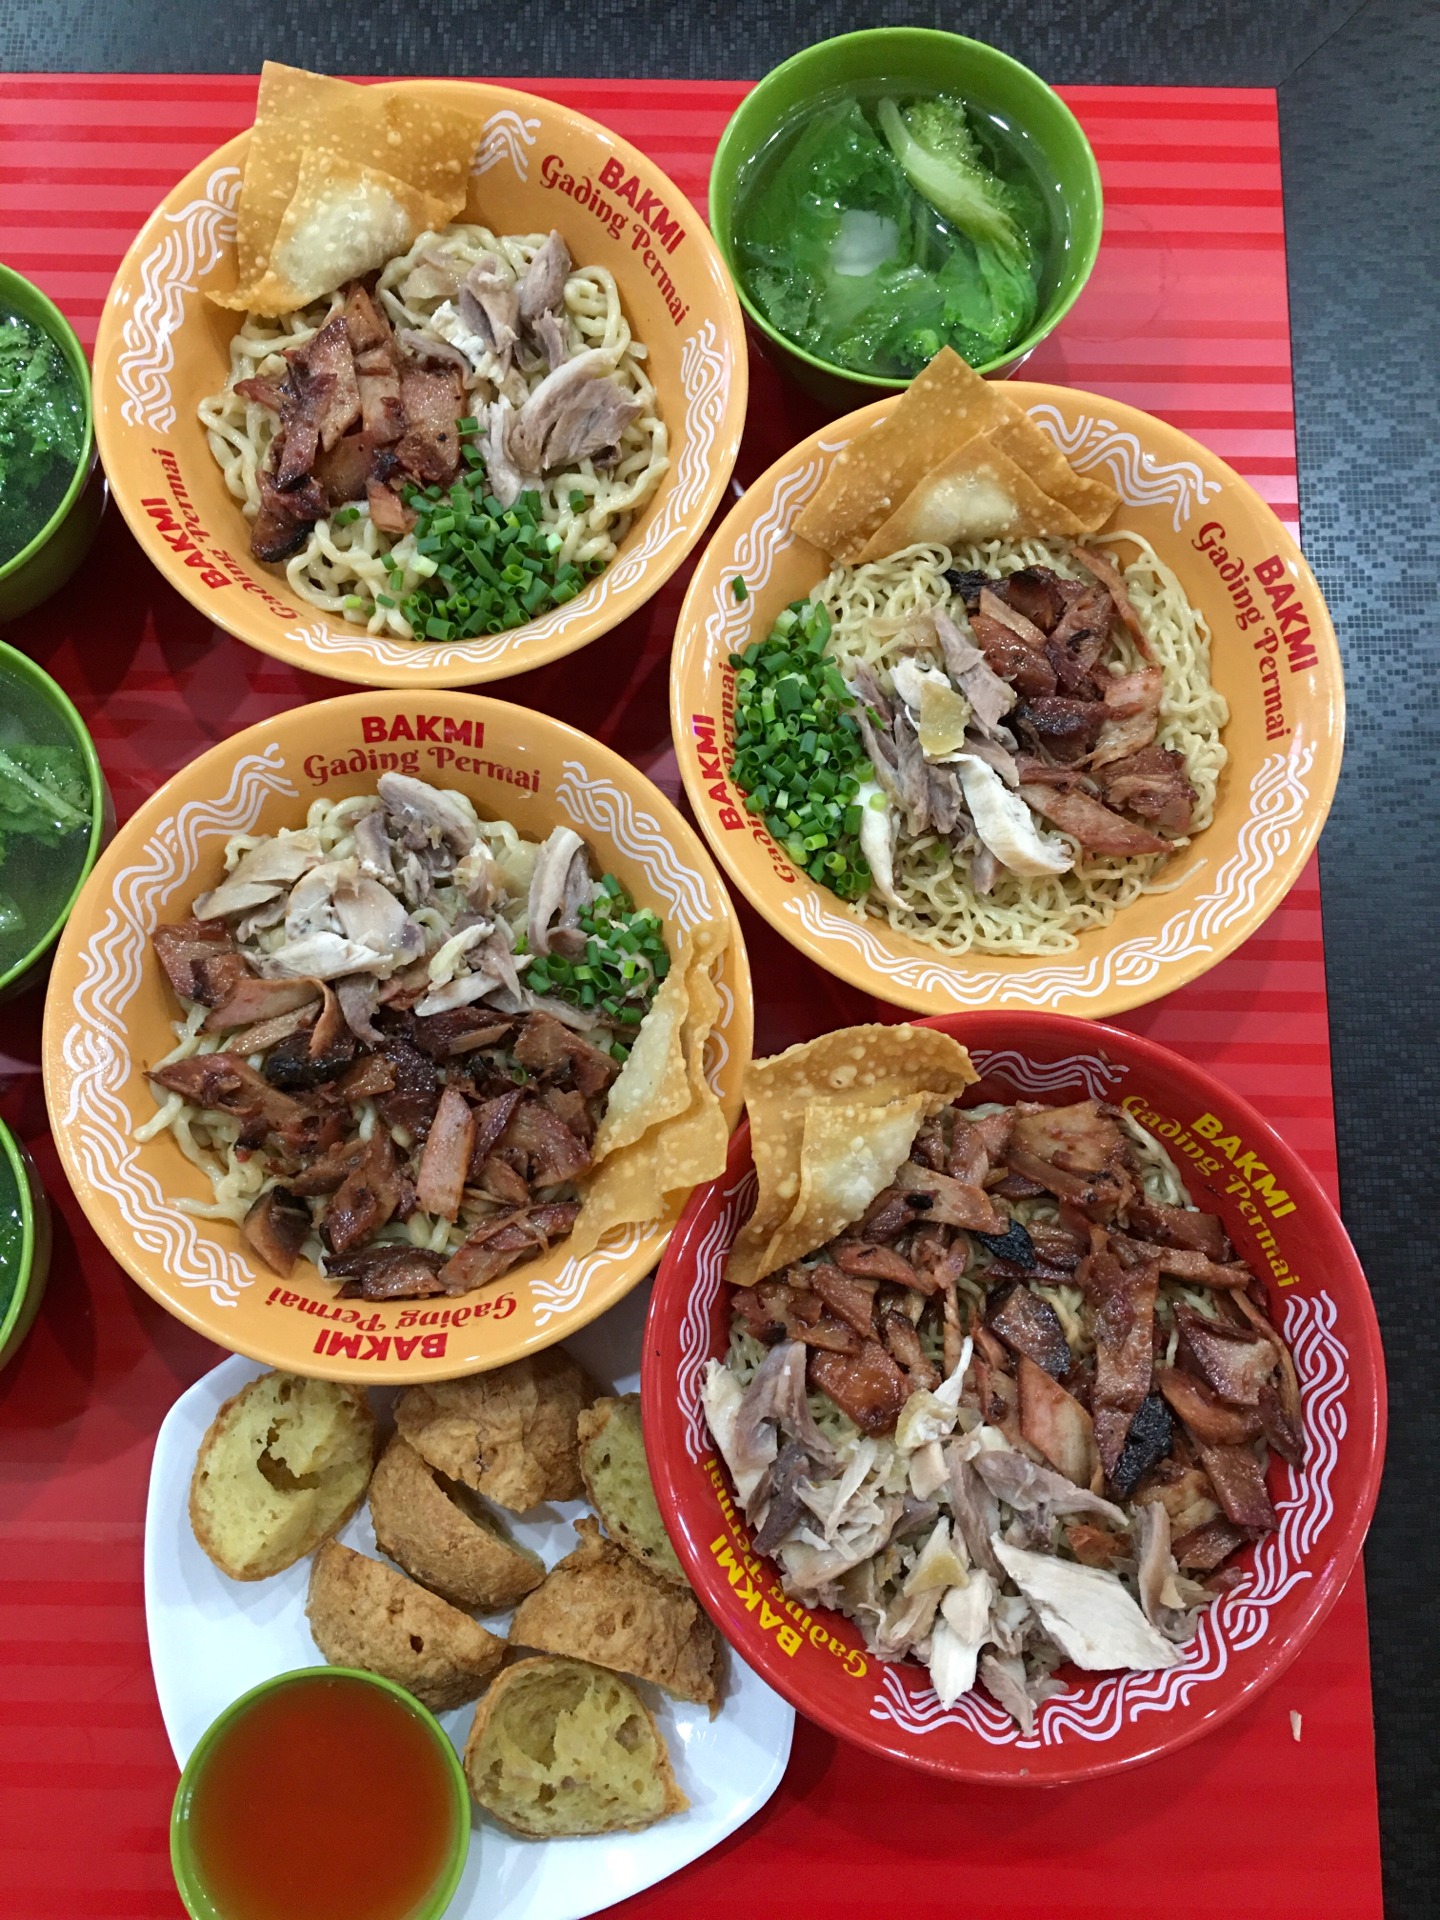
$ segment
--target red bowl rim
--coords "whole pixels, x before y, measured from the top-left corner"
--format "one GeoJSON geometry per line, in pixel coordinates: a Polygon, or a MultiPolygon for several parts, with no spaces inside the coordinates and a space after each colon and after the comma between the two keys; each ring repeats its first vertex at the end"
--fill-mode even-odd
{"type": "MultiPolygon", "coordinates": [[[[1179,1730],[1161,1731],[1173,1715],[1155,1715],[1156,1735],[1139,1750],[1108,1758],[1077,1754],[1076,1764],[1037,1775],[1019,1767],[961,1765],[917,1751],[898,1730],[890,1734],[837,1712],[799,1697],[783,1657],[767,1635],[741,1641],[725,1612],[710,1615],[735,1652],[798,1710],[841,1739],[939,1777],[976,1784],[1050,1787],[1101,1778],[1177,1751],[1223,1726],[1277,1680],[1296,1659],[1328,1615],[1353,1572],[1372,1517],[1382,1477],[1388,1414],[1383,1348],[1367,1279],[1338,1212],[1301,1156],[1249,1102],[1179,1053],[1114,1024],[1030,1010],[970,1011],[914,1018],[911,1024],[938,1028],[976,1049],[996,1043],[1016,1045],[1067,1036],[1066,1043],[1103,1054],[1109,1048],[1161,1077],[1186,1079],[1215,1094],[1271,1158],[1268,1164],[1313,1210],[1329,1247],[1328,1278],[1347,1268],[1347,1302],[1356,1323],[1346,1331],[1352,1357],[1375,1384],[1369,1406],[1352,1407],[1343,1443],[1352,1456],[1359,1447],[1368,1452],[1358,1499],[1341,1516],[1325,1563],[1308,1585],[1292,1624],[1263,1657],[1258,1669],[1179,1730]]],[[[674,1401],[674,1372],[652,1327],[684,1285],[690,1242],[702,1209],[717,1188],[732,1181],[749,1160],[749,1121],[743,1117],[731,1139],[725,1174],[693,1191],[656,1273],[643,1346],[641,1398],[645,1443],[663,1522],[702,1606],[710,1583],[709,1569],[683,1530],[669,1521],[680,1505],[672,1457],[657,1409],[674,1401]]]]}

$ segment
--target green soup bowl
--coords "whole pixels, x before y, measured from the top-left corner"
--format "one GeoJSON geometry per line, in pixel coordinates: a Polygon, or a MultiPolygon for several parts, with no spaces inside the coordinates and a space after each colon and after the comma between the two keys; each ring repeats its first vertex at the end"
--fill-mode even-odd
{"type": "Polygon", "coordinates": [[[6,821],[7,783],[0,763],[0,1003],[43,981],[52,950],[115,822],[113,804],[94,744],[75,706],[56,682],[26,655],[0,641],[0,753],[4,752],[16,713],[25,716],[24,733],[29,744],[71,747],[78,755],[85,782],[83,843],[76,828],[74,872],[59,876],[36,911],[20,894],[14,878],[27,849],[24,836],[6,821]]]}
{"type": "MultiPolygon", "coordinates": [[[[0,265],[0,310],[14,313],[51,337],[78,383],[84,410],[82,451],[67,489],[49,517],[22,548],[0,563],[0,621],[18,617],[49,597],[70,578],[89,550],[99,524],[105,498],[105,482],[95,451],[90,367],[80,342],[63,314],[36,286],[11,269],[0,265]]],[[[0,495],[0,516],[5,502],[0,495]]]]}
{"type": "Polygon", "coordinates": [[[27,1150],[4,1124],[0,1122],[0,1369],[15,1355],[35,1319],[48,1278],[51,1253],[51,1218],[48,1200],[27,1150]]]}
{"type": "Polygon", "coordinates": [[[863,372],[823,359],[790,340],[762,312],[748,289],[738,247],[746,191],[775,148],[810,112],[847,92],[952,95],[1003,125],[1024,155],[1047,208],[1055,237],[1042,281],[1040,305],[1032,328],[1000,357],[975,364],[982,374],[1003,375],[1015,371],[1072,308],[1094,267],[1102,233],[1103,205],[1099,171],[1090,145],[1071,111],[1039,77],[1002,51],[959,35],[924,28],[898,27],[862,30],[826,40],[793,55],[761,80],[736,110],[720,141],[709,180],[709,220],[716,240],[733,275],[754,335],[769,359],[837,413],[908,386],[909,379],[863,372]]]}

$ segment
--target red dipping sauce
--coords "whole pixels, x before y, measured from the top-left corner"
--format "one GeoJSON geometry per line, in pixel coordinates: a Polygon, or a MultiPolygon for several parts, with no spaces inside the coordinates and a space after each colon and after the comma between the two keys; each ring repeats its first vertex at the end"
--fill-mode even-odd
{"type": "Polygon", "coordinates": [[[469,1818],[458,1805],[454,1773],[430,1726],[396,1694],[361,1679],[323,1671],[296,1677],[243,1705],[219,1732],[180,1794],[173,1854],[177,1877],[193,1913],[212,1914],[219,1920],[401,1920],[442,1911],[438,1902],[469,1818]]]}

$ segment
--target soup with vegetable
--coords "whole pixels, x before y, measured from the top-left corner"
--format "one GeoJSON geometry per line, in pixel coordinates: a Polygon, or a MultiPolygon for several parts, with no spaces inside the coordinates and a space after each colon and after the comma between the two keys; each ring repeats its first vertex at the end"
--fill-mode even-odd
{"type": "Polygon", "coordinates": [[[20,1208],[20,1196],[8,1156],[0,1151],[0,1322],[4,1318],[12,1300],[19,1276],[23,1227],[20,1208]]]}
{"type": "Polygon", "coordinates": [[[62,717],[19,680],[0,675],[0,978],[32,951],[63,910],[86,862],[92,827],[91,789],[81,749],[62,717]]]}
{"type": "Polygon", "coordinates": [[[744,289],[771,324],[798,347],[849,370],[892,378],[914,377],[947,343],[972,365],[988,365],[1026,336],[1048,290],[1055,235],[1042,190],[1017,135],[992,116],[956,98],[893,85],[870,96],[834,93],[779,130],[740,182],[734,221],[735,249],[744,289]]]}
{"type": "Polygon", "coordinates": [[[82,457],[85,440],[85,405],[81,386],[57,342],[39,326],[14,311],[0,305],[0,565],[13,558],[41,532],[62,502],[82,457]]]}

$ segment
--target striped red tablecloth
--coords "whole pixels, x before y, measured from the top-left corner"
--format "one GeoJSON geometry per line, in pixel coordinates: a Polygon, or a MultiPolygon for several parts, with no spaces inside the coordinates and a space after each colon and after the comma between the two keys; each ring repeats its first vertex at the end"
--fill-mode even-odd
{"type": "MultiPolygon", "coordinates": [[[[956,1789],[871,1759],[800,1721],[790,1770],[772,1804],[714,1854],[624,1908],[633,1915],[964,1915],[969,1920],[1324,1920],[1379,1920],[1381,1905],[1364,1597],[1358,1576],[1309,1649],[1262,1700],[1212,1738],[1117,1781],[1044,1793],[956,1789]]],[[[122,1278],[69,1198],[50,1142],[38,1075],[39,1005],[0,1008],[0,1111],[29,1140],[56,1202],[57,1242],[51,1290],[28,1346],[0,1380],[0,1911],[10,1920],[171,1920],[181,1912],[167,1872],[166,1820],[176,1777],[148,1673],[141,1586],[142,1505],[154,1428],[177,1393],[217,1356],[122,1278]]],[[[1107,232],[1092,283],[1063,327],[1025,372],[1115,397],[1166,417],[1226,457],[1293,525],[1297,500],[1278,132],[1269,91],[1065,89],[1095,148],[1105,184],[1107,232]]],[[[256,81],[223,76],[0,76],[0,258],[41,283],[91,342],[111,275],[139,224],[175,179],[251,120],[256,81]]],[[[292,705],[343,690],[245,650],[160,584],[112,513],[86,567],[67,591],[5,636],[30,650],[73,694],[93,731],[123,819],[166,776],[216,739],[292,705]]],[[[1313,863],[1282,909],[1243,949],[1196,984],[1127,1022],[1206,1063],[1285,1132],[1334,1194],[1335,1157],[1318,878],[1313,863]]],[[[638,618],[588,652],[500,689],[601,736],[677,795],[666,721],[666,663],[684,572],[638,618]]],[[[594,115],[649,152],[702,208],[710,155],[743,86],[736,83],[516,81],[594,115]]],[[[746,912],[758,994],[759,1052],[868,1014],[869,1004],[820,975],[746,912]]],[[[807,403],[757,364],[741,484],[817,423],[807,403]]]]}

